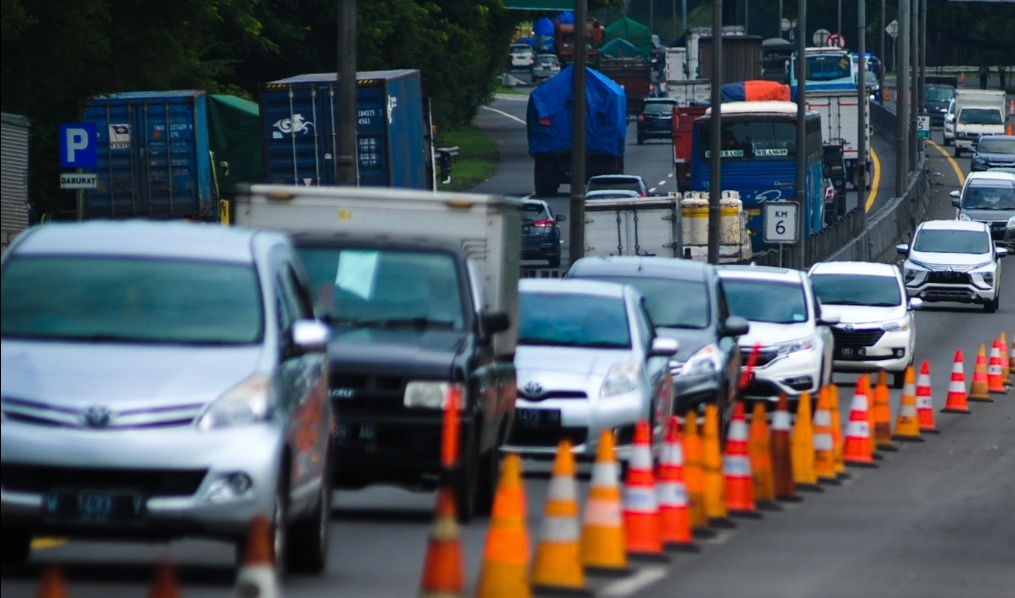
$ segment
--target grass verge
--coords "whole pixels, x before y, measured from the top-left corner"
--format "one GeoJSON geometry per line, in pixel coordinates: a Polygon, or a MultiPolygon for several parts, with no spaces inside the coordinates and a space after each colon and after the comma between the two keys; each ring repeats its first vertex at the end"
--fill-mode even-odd
{"type": "Polygon", "coordinates": [[[446,185],[442,184],[438,181],[438,191],[462,191],[470,189],[493,175],[498,161],[498,157],[494,143],[472,124],[459,129],[439,132],[436,137],[436,147],[447,147],[458,146],[461,151],[452,166],[451,183],[446,185]]]}

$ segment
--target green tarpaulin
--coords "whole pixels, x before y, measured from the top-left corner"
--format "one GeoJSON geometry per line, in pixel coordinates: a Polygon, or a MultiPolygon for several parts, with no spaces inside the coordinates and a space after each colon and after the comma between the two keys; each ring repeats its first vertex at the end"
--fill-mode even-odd
{"type": "Polygon", "coordinates": [[[632,19],[625,17],[612,23],[604,29],[603,36],[603,43],[605,44],[617,39],[622,39],[628,41],[639,50],[643,57],[650,58],[652,50],[651,33],[648,27],[632,19]]]}
{"type": "Polygon", "coordinates": [[[600,48],[599,53],[600,57],[621,58],[646,58],[639,49],[625,39],[614,39],[600,48]]]}
{"type": "Polygon", "coordinates": [[[227,95],[209,95],[208,105],[210,148],[214,155],[214,162],[220,193],[225,196],[231,196],[235,194],[236,185],[243,183],[259,183],[264,181],[264,165],[258,104],[235,96],[227,95]],[[228,169],[221,166],[222,162],[227,163],[228,169]]]}

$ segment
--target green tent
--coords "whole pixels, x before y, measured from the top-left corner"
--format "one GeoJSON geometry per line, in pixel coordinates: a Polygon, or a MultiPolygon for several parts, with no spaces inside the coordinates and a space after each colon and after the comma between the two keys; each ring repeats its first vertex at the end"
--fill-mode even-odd
{"type": "Polygon", "coordinates": [[[210,148],[214,155],[214,164],[219,190],[223,196],[234,196],[237,185],[243,183],[259,183],[264,181],[264,167],[262,143],[258,104],[235,96],[227,95],[209,95],[208,102],[210,148]],[[228,168],[220,167],[223,162],[228,163],[228,168]]]}
{"type": "Polygon", "coordinates": [[[625,39],[615,39],[601,46],[599,53],[600,57],[605,57],[621,59],[626,58],[646,58],[639,49],[625,39]]]}
{"type": "Polygon", "coordinates": [[[603,36],[603,43],[606,44],[617,39],[622,39],[627,41],[637,48],[644,58],[650,58],[652,51],[651,33],[648,27],[632,19],[625,17],[612,23],[604,29],[603,36]]]}

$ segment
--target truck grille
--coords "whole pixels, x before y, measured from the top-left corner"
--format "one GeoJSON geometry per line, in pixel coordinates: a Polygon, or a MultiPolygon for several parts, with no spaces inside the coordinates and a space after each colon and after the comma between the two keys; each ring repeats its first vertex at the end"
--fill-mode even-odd
{"type": "Polygon", "coordinates": [[[834,343],[836,347],[848,347],[853,348],[870,347],[876,344],[884,334],[884,330],[876,329],[854,330],[850,331],[834,327],[831,329],[834,339],[834,343]]]}
{"type": "Polygon", "coordinates": [[[122,490],[139,491],[149,496],[191,496],[196,492],[207,473],[207,469],[118,469],[61,467],[5,464],[0,467],[0,476],[5,491],[41,493],[57,488],[65,488],[85,490],[122,490]]]}
{"type": "Polygon", "coordinates": [[[400,408],[403,404],[404,391],[406,382],[403,378],[395,376],[381,376],[335,373],[331,375],[330,388],[330,395],[337,408],[346,405],[400,408]]]}

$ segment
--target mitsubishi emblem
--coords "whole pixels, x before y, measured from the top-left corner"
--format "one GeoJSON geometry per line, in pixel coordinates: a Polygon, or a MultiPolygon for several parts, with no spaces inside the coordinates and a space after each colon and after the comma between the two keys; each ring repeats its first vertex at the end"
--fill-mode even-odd
{"type": "Polygon", "coordinates": [[[529,396],[535,397],[543,394],[544,390],[541,384],[535,381],[529,381],[523,388],[524,393],[529,396]]]}

